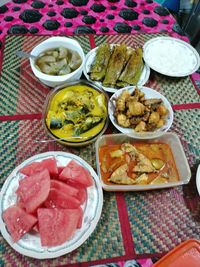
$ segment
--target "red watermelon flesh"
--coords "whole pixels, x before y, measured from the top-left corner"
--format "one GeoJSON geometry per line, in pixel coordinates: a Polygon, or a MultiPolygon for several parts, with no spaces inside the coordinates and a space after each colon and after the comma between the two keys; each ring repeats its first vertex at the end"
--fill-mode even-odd
{"type": "Polygon", "coordinates": [[[79,191],[79,190],[74,187],[71,186],[66,184],[66,183],[56,180],[53,180],[52,178],[51,183],[51,189],[53,188],[58,190],[60,192],[66,195],[74,196],[78,196],[77,195],[79,191]]]}
{"type": "MultiPolygon", "coordinates": [[[[38,216],[38,210],[68,210],[67,216],[61,215],[65,218],[68,217],[69,221],[68,223],[69,227],[67,231],[67,235],[71,236],[77,227],[81,229],[83,217],[83,211],[80,206],[87,200],[87,187],[93,184],[93,179],[90,174],[89,171],[79,164],[74,160],[71,160],[67,166],[63,167],[57,167],[55,158],[49,158],[40,162],[34,162],[19,170],[27,176],[19,181],[19,186],[16,192],[18,197],[16,204],[14,207],[15,212],[8,210],[8,214],[16,214],[19,213],[25,216],[20,219],[19,223],[15,225],[14,223],[16,216],[14,215],[13,220],[5,218],[11,218],[6,215],[4,219],[13,240],[19,240],[23,234],[32,229],[38,232],[38,225],[36,217],[38,216]],[[71,227],[73,225],[70,221],[75,215],[76,226],[71,227]],[[60,174],[62,181],[57,179],[60,174]],[[22,230],[18,229],[20,225],[22,230]],[[25,220],[25,224],[23,224],[23,220],[25,220]],[[51,172],[51,178],[49,172],[51,172]],[[54,178],[56,179],[49,179],[54,178]]],[[[47,246],[53,246],[51,243],[47,246]]],[[[45,231],[48,232],[48,227],[45,231]]],[[[42,241],[43,246],[45,242],[42,241]]],[[[7,214],[6,210],[4,214],[7,214]]],[[[59,216],[60,212],[57,212],[59,216]]]]}
{"type": "Polygon", "coordinates": [[[34,212],[47,198],[50,190],[50,177],[49,173],[47,169],[45,169],[40,172],[36,173],[29,177],[26,177],[20,181],[19,186],[17,192],[17,194],[20,198],[24,204],[27,212],[30,213],[34,212]]]}
{"type": "Polygon", "coordinates": [[[84,188],[80,188],[79,192],[77,196],[77,197],[81,204],[82,204],[87,201],[87,190],[84,188]]]}
{"type": "Polygon", "coordinates": [[[62,244],[71,238],[75,231],[77,227],[80,216],[80,210],[78,209],[71,210],[69,209],[38,209],[39,232],[40,234],[41,242],[42,246],[57,246],[62,244]]]}
{"type": "Polygon", "coordinates": [[[58,166],[58,174],[59,174],[63,171],[64,167],[62,166],[58,166]]]}
{"type": "Polygon", "coordinates": [[[20,169],[20,173],[24,174],[25,175],[29,176],[34,174],[39,167],[40,169],[40,162],[32,162],[32,163],[20,169]]]}
{"type": "Polygon", "coordinates": [[[72,196],[61,193],[59,190],[52,188],[50,191],[48,196],[45,202],[44,203],[45,207],[50,208],[54,208],[71,209],[75,209],[79,207],[80,205],[80,203],[78,199],[72,196]]]}
{"type": "Polygon", "coordinates": [[[40,162],[33,162],[30,164],[26,166],[21,169],[20,170],[21,173],[25,175],[29,176],[41,171],[46,168],[49,171],[50,175],[54,176],[58,176],[58,170],[55,158],[53,157],[45,159],[40,162]]]}
{"type": "Polygon", "coordinates": [[[79,164],[74,160],[71,160],[59,175],[59,179],[66,181],[67,183],[78,184],[83,186],[84,187],[88,187],[93,185],[93,178],[92,178],[90,173],[84,167],[79,164]]]}
{"type": "Polygon", "coordinates": [[[16,205],[21,208],[24,209],[25,209],[25,207],[24,203],[20,197],[18,197],[17,200],[16,205]]]}
{"type": "Polygon", "coordinates": [[[5,222],[9,232],[14,242],[18,241],[23,235],[33,228],[34,225],[36,224],[37,220],[35,217],[27,213],[21,208],[15,205],[13,205],[6,209],[3,213],[3,219],[5,222]]]}
{"type": "Polygon", "coordinates": [[[40,162],[41,163],[41,167],[42,169],[47,168],[50,174],[50,175],[55,176],[59,175],[58,174],[58,170],[56,160],[54,157],[49,158],[45,159],[40,162]]]}

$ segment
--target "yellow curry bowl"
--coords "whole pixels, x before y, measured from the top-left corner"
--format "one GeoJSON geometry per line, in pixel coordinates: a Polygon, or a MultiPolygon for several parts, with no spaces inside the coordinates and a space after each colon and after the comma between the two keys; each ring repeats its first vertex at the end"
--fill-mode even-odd
{"type": "Polygon", "coordinates": [[[87,145],[93,142],[104,133],[108,126],[109,119],[108,116],[108,102],[109,98],[106,92],[99,87],[85,80],[80,80],[73,82],[67,83],[52,90],[50,92],[47,98],[43,114],[43,125],[47,133],[53,140],[65,145],[75,147],[79,147],[87,145]]]}

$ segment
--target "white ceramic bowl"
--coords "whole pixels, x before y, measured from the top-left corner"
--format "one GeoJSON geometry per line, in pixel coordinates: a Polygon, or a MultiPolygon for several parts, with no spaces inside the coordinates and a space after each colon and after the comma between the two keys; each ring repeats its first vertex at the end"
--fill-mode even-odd
{"type": "Polygon", "coordinates": [[[108,106],[108,111],[109,117],[114,126],[122,133],[123,133],[133,138],[138,139],[150,139],[155,138],[160,136],[169,130],[173,122],[173,111],[171,105],[167,99],[161,94],[155,90],[152,89],[148,87],[142,86],[137,86],[141,91],[145,94],[145,99],[157,98],[162,99],[163,102],[166,108],[168,109],[169,113],[166,119],[165,123],[162,127],[157,129],[153,131],[141,132],[137,132],[133,130],[135,129],[129,128],[125,128],[119,125],[116,120],[114,113],[115,113],[115,108],[116,104],[115,99],[120,95],[121,95],[124,90],[128,90],[131,94],[133,93],[136,87],[136,86],[131,86],[123,88],[122,88],[112,95],[109,101],[108,106]]]}
{"type": "Polygon", "coordinates": [[[32,70],[34,74],[40,81],[48,86],[53,87],[60,85],[64,83],[79,80],[82,74],[84,64],[85,60],[85,56],[82,48],[79,43],[75,40],[70,38],[64,37],[51,37],[38,45],[32,49],[31,53],[32,55],[37,56],[42,52],[49,49],[54,48],[60,47],[61,46],[75,51],[78,52],[81,57],[82,61],[82,63],[80,67],[74,71],[72,73],[60,76],[56,76],[45,74],[38,70],[35,66],[35,60],[31,58],[30,59],[30,63],[32,70]]]}

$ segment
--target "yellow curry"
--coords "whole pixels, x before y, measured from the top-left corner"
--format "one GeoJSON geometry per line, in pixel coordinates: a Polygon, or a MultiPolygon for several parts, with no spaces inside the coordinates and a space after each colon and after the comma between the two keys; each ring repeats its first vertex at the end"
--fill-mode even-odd
{"type": "Polygon", "coordinates": [[[104,127],[107,116],[107,105],[105,95],[89,86],[79,84],[81,85],[73,85],[63,89],[56,93],[52,99],[49,107],[46,119],[46,124],[51,133],[58,138],[66,139],[70,137],[69,141],[75,142],[79,142],[82,140],[77,137],[85,137],[83,140],[84,141],[98,134],[104,127]]]}

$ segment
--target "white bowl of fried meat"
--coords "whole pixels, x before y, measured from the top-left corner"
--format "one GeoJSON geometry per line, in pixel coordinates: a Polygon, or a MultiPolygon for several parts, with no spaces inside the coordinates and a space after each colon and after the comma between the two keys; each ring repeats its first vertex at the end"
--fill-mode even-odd
{"type": "Polygon", "coordinates": [[[155,90],[147,87],[141,86],[129,86],[131,87],[126,87],[117,91],[110,99],[108,107],[108,111],[110,119],[113,124],[120,132],[128,135],[135,138],[139,138],[146,139],[158,137],[170,129],[173,121],[173,111],[171,106],[168,100],[161,94],[155,90]]]}

